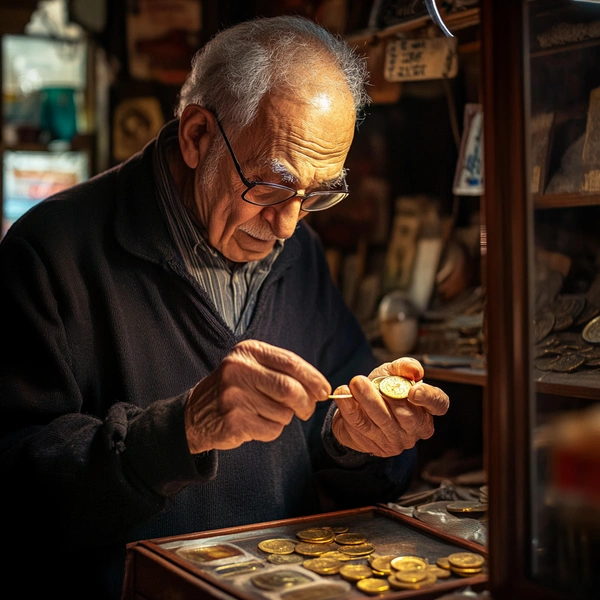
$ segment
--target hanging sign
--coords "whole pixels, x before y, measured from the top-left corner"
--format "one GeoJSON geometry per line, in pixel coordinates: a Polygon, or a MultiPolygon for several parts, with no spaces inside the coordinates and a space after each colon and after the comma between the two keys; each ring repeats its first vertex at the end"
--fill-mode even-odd
{"type": "Polygon", "coordinates": [[[440,38],[395,40],[387,43],[384,75],[386,80],[393,82],[402,82],[449,78],[455,78],[458,72],[457,43],[456,38],[438,37],[440,38]]]}

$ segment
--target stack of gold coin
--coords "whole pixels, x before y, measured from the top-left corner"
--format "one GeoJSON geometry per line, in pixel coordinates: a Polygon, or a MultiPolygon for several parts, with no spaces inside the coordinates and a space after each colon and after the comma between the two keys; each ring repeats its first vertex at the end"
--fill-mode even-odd
{"type": "Polygon", "coordinates": [[[407,399],[410,388],[416,383],[415,382],[402,376],[387,376],[379,382],[379,391],[386,399],[394,400],[407,399]]]}
{"type": "Polygon", "coordinates": [[[296,535],[302,542],[311,543],[317,543],[326,544],[334,541],[335,535],[331,528],[307,528],[296,533],[296,535]]]}
{"type": "Polygon", "coordinates": [[[333,575],[339,572],[342,565],[341,561],[331,558],[324,558],[320,557],[306,560],[302,563],[302,566],[321,575],[333,575]]]}
{"type": "Polygon", "coordinates": [[[340,546],[340,551],[352,557],[363,557],[367,556],[371,554],[375,551],[375,547],[368,543],[364,543],[360,544],[356,544],[350,545],[340,546]]]}
{"type": "Polygon", "coordinates": [[[333,533],[337,535],[338,534],[344,533],[348,531],[348,527],[344,526],[332,526],[330,527],[323,527],[326,529],[330,529],[333,533]]]}
{"type": "Polygon", "coordinates": [[[397,557],[394,555],[388,555],[372,556],[372,555],[368,557],[370,564],[371,568],[376,575],[383,576],[391,575],[392,573],[391,560],[397,557]]]}
{"type": "Polygon", "coordinates": [[[411,571],[420,570],[425,571],[428,566],[428,562],[424,559],[420,557],[409,555],[396,556],[391,560],[390,565],[394,571],[411,571]]]}
{"type": "Polygon", "coordinates": [[[299,542],[295,548],[295,552],[300,555],[304,556],[315,557],[320,556],[325,553],[332,550],[329,544],[299,542]]]}
{"type": "Polygon", "coordinates": [[[442,568],[436,565],[429,565],[427,569],[428,573],[435,575],[437,579],[445,579],[451,577],[451,571],[448,569],[442,568]]]}
{"type": "Polygon", "coordinates": [[[316,557],[332,550],[334,548],[330,545],[334,540],[336,535],[330,527],[314,527],[301,530],[296,533],[297,538],[302,541],[296,544],[295,552],[303,556],[316,557]]]}
{"type": "Polygon", "coordinates": [[[447,557],[450,570],[455,574],[462,577],[469,577],[482,572],[485,561],[484,557],[480,554],[469,552],[459,552],[451,554],[447,557]]]}
{"type": "Polygon", "coordinates": [[[344,532],[336,535],[334,539],[337,544],[344,545],[356,545],[366,543],[367,539],[365,535],[358,533],[350,533],[344,532]]]}
{"type": "Polygon", "coordinates": [[[407,555],[393,558],[390,562],[392,574],[387,578],[391,588],[398,590],[415,590],[430,586],[437,582],[437,576],[429,570],[430,565],[427,560],[416,556],[407,555]]]}
{"type": "Polygon", "coordinates": [[[390,575],[388,578],[388,582],[391,588],[398,590],[417,590],[433,586],[436,583],[437,579],[435,575],[426,571],[422,575],[422,579],[413,582],[401,580],[398,573],[390,575]]]}

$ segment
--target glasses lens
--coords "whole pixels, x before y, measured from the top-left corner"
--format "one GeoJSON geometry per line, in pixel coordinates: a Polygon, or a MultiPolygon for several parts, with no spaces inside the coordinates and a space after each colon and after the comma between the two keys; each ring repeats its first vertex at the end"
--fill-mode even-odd
{"type": "Polygon", "coordinates": [[[346,191],[341,192],[327,191],[323,191],[321,192],[314,192],[307,196],[302,205],[302,209],[308,212],[325,210],[333,206],[346,198],[350,194],[346,191]]]}
{"type": "Polygon", "coordinates": [[[274,205],[285,201],[295,196],[296,192],[289,188],[275,184],[262,183],[258,183],[246,190],[242,196],[244,200],[257,205],[264,206],[274,205]]]}

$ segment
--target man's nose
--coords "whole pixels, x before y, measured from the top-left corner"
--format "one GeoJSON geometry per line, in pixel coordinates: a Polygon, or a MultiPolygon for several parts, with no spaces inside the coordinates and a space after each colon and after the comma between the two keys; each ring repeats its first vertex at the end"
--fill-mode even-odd
{"type": "Polygon", "coordinates": [[[286,239],[292,236],[300,219],[300,209],[302,201],[302,197],[297,196],[289,200],[278,205],[267,207],[263,210],[263,216],[269,223],[276,237],[282,239],[286,239]]]}

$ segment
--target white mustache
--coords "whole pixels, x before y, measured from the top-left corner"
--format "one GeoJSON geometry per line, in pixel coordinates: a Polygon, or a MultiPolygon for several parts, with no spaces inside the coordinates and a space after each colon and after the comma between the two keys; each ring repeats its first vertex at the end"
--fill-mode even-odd
{"type": "Polygon", "coordinates": [[[253,237],[262,241],[275,241],[278,239],[273,233],[271,229],[267,224],[259,223],[247,223],[239,226],[238,229],[243,232],[253,237]]]}

